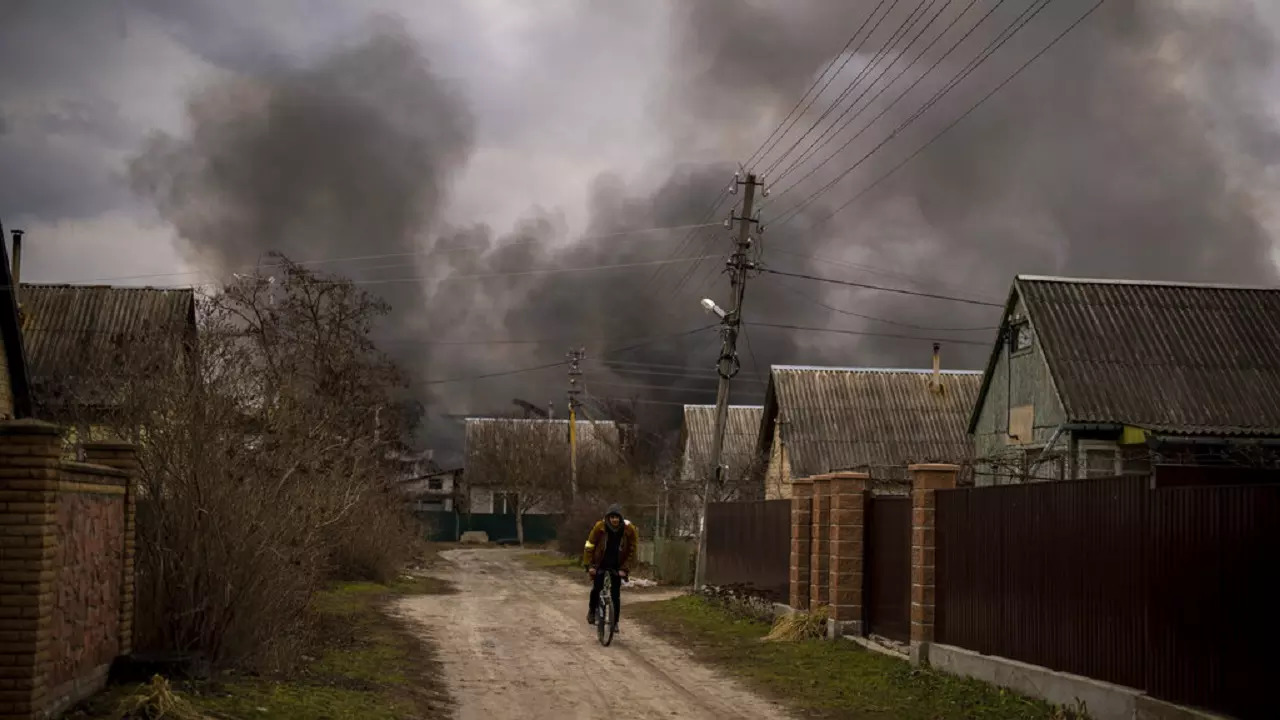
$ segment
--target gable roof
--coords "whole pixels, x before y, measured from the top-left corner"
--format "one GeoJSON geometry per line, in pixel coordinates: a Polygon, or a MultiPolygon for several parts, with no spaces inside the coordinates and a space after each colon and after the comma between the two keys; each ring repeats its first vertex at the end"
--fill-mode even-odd
{"type": "Polygon", "coordinates": [[[4,351],[13,406],[13,415],[15,419],[31,417],[32,413],[32,405],[28,365],[20,325],[18,306],[14,293],[14,286],[8,252],[3,242],[3,228],[0,226],[0,338],[4,351]]]}
{"type": "Polygon", "coordinates": [[[19,287],[22,310],[22,329],[36,405],[44,407],[61,402],[60,391],[85,372],[93,372],[93,360],[119,351],[121,342],[137,342],[148,337],[163,338],[166,343],[174,338],[193,338],[195,331],[195,302],[193,289],[128,288],[103,286],[24,284],[19,287]]]}
{"type": "MultiPolygon", "coordinates": [[[[758,435],[764,406],[729,406],[726,421],[722,458],[732,473],[747,469],[756,455],[758,435]]],[[[715,405],[685,404],[682,433],[684,437],[682,465],[687,467],[691,464],[694,469],[710,469],[715,421],[715,405]]]]}
{"type": "Polygon", "coordinates": [[[771,446],[775,422],[784,421],[783,433],[793,477],[805,477],[838,470],[872,471],[924,462],[961,462],[972,453],[964,426],[983,377],[978,371],[941,370],[942,393],[931,389],[932,370],[776,366],[772,367],[758,443],[762,453],[771,446]]]}
{"type": "MultiPolygon", "coordinates": [[[[1208,284],[1066,278],[1020,275],[1015,278],[1001,327],[1008,326],[1012,309],[1020,297],[1069,422],[1130,425],[1172,434],[1280,436],[1280,289],[1208,284]]],[[[993,350],[984,379],[983,395],[1007,334],[1002,330],[993,350]]],[[[979,413],[980,397],[970,422],[971,431],[979,413]]]]}

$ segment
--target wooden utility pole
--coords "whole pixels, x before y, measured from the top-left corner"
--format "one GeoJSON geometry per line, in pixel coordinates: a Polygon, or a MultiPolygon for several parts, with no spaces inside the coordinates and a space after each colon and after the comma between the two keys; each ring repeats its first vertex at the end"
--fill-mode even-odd
{"type": "Polygon", "coordinates": [[[728,263],[733,293],[733,303],[730,310],[722,316],[722,347],[717,367],[719,377],[710,471],[707,475],[702,504],[697,561],[695,572],[695,589],[704,587],[707,544],[707,513],[713,488],[723,487],[724,471],[722,456],[729,402],[730,381],[741,368],[736,351],[736,342],[740,326],[748,271],[756,267],[749,258],[752,225],[757,221],[753,218],[755,190],[760,183],[754,173],[749,173],[744,181],[735,176],[734,187],[743,186],[742,215],[730,219],[738,221],[738,229],[735,250],[728,263]]]}
{"type": "Polygon", "coordinates": [[[578,382],[582,374],[579,364],[581,360],[585,358],[585,349],[580,348],[570,350],[567,356],[569,360],[568,383],[568,408],[569,442],[571,466],[570,489],[570,497],[571,505],[577,501],[578,489],[577,440],[576,425],[576,413],[579,406],[578,395],[582,392],[578,382]]]}

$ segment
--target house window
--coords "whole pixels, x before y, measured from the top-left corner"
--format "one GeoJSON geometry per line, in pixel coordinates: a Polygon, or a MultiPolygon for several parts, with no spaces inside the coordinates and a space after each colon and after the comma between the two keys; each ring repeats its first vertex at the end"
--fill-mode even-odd
{"type": "Polygon", "coordinates": [[[1087,478],[1101,478],[1116,476],[1116,451],[1112,449],[1086,449],[1085,454],[1085,469],[1087,478]]]}
{"type": "Polygon", "coordinates": [[[494,492],[493,497],[492,512],[496,514],[516,514],[518,506],[518,494],[513,492],[494,492]]]}
{"type": "Polygon", "coordinates": [[[1032,348],[1033,340],[1033,334],[1029,322],[1024,321],[1014,324],[1011,329],[1010,342],[1011,352],[1016,354],[1028,351],[1032,348]]]}
{"type": "Polygon", "coordinates": [[[437,491],[443,490],[443,478],[437,477],[430,477],[427,482],[428,490],[437,491]]]}

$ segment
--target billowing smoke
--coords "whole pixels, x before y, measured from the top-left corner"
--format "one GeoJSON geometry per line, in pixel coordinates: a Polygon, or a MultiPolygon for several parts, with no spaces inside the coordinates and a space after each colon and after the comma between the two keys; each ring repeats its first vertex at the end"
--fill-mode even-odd
{"type": "MultiPolygon", "coordinates": [[[[1251,4],[1110,0],[1023,73],[894,174],[893,170],[1084,13],[1092,3],[1033,0],[891,0],[857,5],[819,0],[755,3],[710,0],[671,3],[672,49],[657,73],[652,108],[663,124],[669,176],[646,184],[622,168],[590,187],[587,228],[574,234],[556,211],[535,210],[516,228],[441,227],[434,219],[445,183],[467,160],[472,136],[466,113],[405,36],[383,33],[312,68],[218,84],[192,99],[190,137],[156,139],[136,164],[135,177],[199,255],[231,268],[275,247],[302,259],[425,251],[417,269],[427,282],[373,285],[395,305],[402,361],[418,372],[444,442],[447,413],[510,409],[512,397],[563,406],[564,367],[436,384],[554,363],[572,346],[587,346],[587,385],[595,398],[635,397],[670,420],[681,402],[713,400],[716,333],[674,334],[713,322],[698,306],[700,296],[729,301],[722,260],[680,260],[729,252],[729,232],[719,227],[626,234],[631,231],[721,221],[740,194],[715,203],[737,166],[754,151],[835,56],[840,73],[778,144],[752,165],[769,171],[760,259],[770,268],[1001,303],[1015,273],[1268,283],[1275,275],[1261,198],[1278,149],[1276,127],[1256,89],[1274,64],[1274,43],[1251,4]],[[1029,22],[926,111],[913,117],[954,76],[1027,16],[1029,22]],[[861,72],[864,78],[824,120],[818,119],[861,72]],[[850,124],[821,146],[824,129],[851,117],[850,124]],[[869,37],[838,56],[859,26],[869,37]],[[784,212],[827,187],[785,223],[784,212]],[[584,272],[543,272],[586,266],[621,266],[584,272]],[[917,87],[889,105],[934,63],[917,87]]],[[[747,322],[847,330],[845,334],[750,325],[735,402],[759,402],[765,366],[777,363],[926,367],[932,341],[941,340],[947,367],[981,367],[999,309],[764,275],[750,282],[747,322]]],[[[410,275],[403,269],[362,273],[368,279],[410,275]]]]}
{"type": "Polygon", "coordinates": [[[468,158],[473,139],[471,118],[455,92],[435,74],[414,40],[384,21],[362,43],[343,49],[311,67],[237,76],[200,89],[188,102],[189,134],[182,137],[155,134],[131,167],[132,182],[174,226],[198,263],[227,273],[248,270],[267,261],[267,251],[279,251],[319,272],[335,272],[370,282],[369,289],[389,301],[394,313],[379,330],[383,347],[420,381],[427,323],[421,250],[440,210],[448,181],[468,158]]]}

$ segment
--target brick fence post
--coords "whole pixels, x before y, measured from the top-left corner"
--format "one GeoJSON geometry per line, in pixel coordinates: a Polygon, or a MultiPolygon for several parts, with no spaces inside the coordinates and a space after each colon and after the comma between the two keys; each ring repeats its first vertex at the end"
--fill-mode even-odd
{"type": "Polygon", "coordinates": [[[959,466],[951,464],[917,464],[909,467],[912,479],[912,525],[910,641],[912,662],[928,664],[928,647],[934,640],[934,626],[936,615],[936,575],[935,571],[936,539],[936,494],[938,490],[955,488],[959,466]]]}
{"type": "Polygon", "coordinates": [[[137,493],[139,480],[139,466],[136,447],[130,443],[108,442],[96,442],[83,445],[87,462],[120,470],[128,474],[124,504],[123,575],[121,589],[119,624],[119,655],[127,655],[132,652],[136,582],[135,570],[137,493]]]}
{"type": "Polygon", "coordinates": [[[830,568],[829,573],[829,600],[831,615],[829,634],[832,638],[863,634],[863,593],[865,537],[864,508],[869,479],[866,473],[840,472],[832,475],[830,482],[829,541],[830,568]]]}
{"type": "Polygon", "coordinates": [[[52,616],[55,600],[55,566],[58,540],[56,510],[62,443],[59,427],[30,419],[0,423],[0,649],[0,719],[26,720],[41,715],[48,701],[48,679],[51,668],[52,616]]]}
{"type": "Polygon", "coordinates": [[[819,607],[829,603],[829,574],[830,568],[829,555],[830,475],[819,475],[812,478],[812,516],[810,578],[810,608],[815,610],[819,607]]]}
{"type": "Polygon", "coordinates": [[[812,499],[813,485],[809,479],[799,479],[792,482],[791,513],[791,535],[789,593],[789,605],[793,610],[802,611],[809,610],[811,574],[810,570],[812,535],[812,499]]]}

